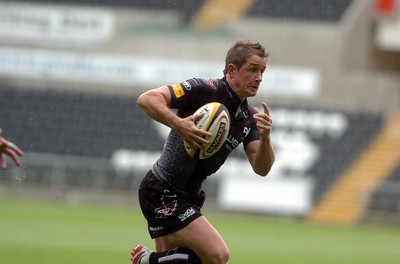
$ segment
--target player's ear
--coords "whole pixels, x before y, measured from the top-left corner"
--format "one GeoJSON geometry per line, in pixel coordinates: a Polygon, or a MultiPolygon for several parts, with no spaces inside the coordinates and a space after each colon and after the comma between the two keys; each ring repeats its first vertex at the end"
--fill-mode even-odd
{"type": "Polygon", "coordinates": [[[237,68],[234,64],[230,63],[229,65],[228,63],[227,70],[227,74],[228,74],[232,77],[234,77],[234,74],[237,69],[237,68]]]}

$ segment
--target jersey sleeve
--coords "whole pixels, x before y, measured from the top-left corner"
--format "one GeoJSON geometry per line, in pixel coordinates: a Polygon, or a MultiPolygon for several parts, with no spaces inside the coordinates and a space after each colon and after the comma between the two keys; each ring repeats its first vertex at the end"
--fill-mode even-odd
{"type": "Polygon", "coordinates": [[[199,106],[205,100],[209,97],[207,95],[213,93],[212,89],[205,80],[197,78],[192,78],[180,83],[173,84],[168,86],[171,96],[171,108],[175,109],[186,108],[191,108],[199,106]]]}
{"type": "Polygon", "coordinates": [[[204,86],[202,81],[200,80],[202,79],[190,79],[183,82],[179,83],[168,85],[169,90],[171,94],[171,108],[176,109],[188,107],[194,103],[200,92],[199,92],[202,88],[204,86]]]}

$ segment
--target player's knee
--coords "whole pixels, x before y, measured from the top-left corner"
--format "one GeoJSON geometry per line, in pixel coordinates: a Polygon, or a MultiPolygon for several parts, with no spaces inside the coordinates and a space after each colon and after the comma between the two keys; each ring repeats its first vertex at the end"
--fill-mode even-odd
{"type": "Polygon", "coordinates": [[[211,252],[208,253],[210,253],[207,257],[206,255],[206,259],[202,261],[203,263],[216,264],[225,264],[228,262],[230,254],[229,255],[229,250],[226,248],[222,248],[222,249],[211,252]]]}
{"type": "Polygon", "coordinates": [[[219,263],[224,264],[228,262],[230,254],[229,255],[229,250],[227,249],[222,252],[221,253],[219,257],[219,263]]]}

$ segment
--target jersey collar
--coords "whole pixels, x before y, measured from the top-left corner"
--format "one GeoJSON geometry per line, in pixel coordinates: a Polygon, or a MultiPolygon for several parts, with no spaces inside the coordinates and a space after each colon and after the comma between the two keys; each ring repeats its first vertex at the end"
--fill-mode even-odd
{"type": "Polygon", "coordinates": [[[237,108],[240,107],[240,111],[236,118],[246,118],[250,115],[249,111],[247,98],[244,99],[242,103],[242,100],[236,94],[230,86],[225,77],[223,77],[222,82],[232,100],[230,100],[230,106],[236,111],[237,108]]]}

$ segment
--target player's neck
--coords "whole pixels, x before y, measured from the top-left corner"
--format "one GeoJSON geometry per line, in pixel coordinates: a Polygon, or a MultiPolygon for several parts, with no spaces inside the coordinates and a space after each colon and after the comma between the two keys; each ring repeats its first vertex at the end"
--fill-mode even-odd
{"type": "Polygon", "coordinates": [[[226,80],[234,93],[238,96],[242,104],[243,102],[246,98],[246,96],[242,94],[240,89],[238,88],[228,74],[226,77],[226,80]]]}

